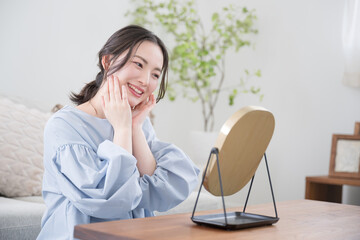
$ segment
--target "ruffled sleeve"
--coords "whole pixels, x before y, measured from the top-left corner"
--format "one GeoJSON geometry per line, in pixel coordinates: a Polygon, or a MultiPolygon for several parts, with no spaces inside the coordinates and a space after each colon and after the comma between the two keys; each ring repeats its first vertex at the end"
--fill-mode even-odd
{"type": "Polygon", "coordinates": [[[155,171],[152,176],[145,175],[141,177],[139,181],[142,192],[142,198],[139,207],[147,209],[151,211],[166,211],[174,207],[186,199],[197,185],[198,181],[198,175],[200,171],[186,154],[175,145],[159,141],[156,137],[154,130],[148,118],[146,119],[143,127],[149,146],[156,160],[157,166],[155,171]]]}
{"type": "Polygon", "coordinates": [[[57,150],[52,162],[53,167],[58,183],[59,189],[64,196],[69,199],[72,204],[84,214],[98,218],[108,219],[117,217],[136,208],[140,201],[142,196],[142,191],[139,185],[139,173],[136,167],[136,159],[124,149],[107,140],[100,144],[96,152],[88,146],[79,144],[71,144],[63,145],[57,150]]]}

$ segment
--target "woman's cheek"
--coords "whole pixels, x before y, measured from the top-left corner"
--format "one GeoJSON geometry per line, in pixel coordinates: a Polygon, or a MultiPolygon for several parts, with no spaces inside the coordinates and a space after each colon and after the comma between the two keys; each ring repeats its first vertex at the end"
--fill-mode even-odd
{"type": "Polygon", "coordinates": [[[126,85],[127,83],[126,79],[120,76],[118,76],[120,81],[120,85],[126,85]]]}
{"type": "Polygon", "coordinates": [[[156,90],[158,83],[159,82],[155,81],[151,83],[150,88],[150,95],[156,90]]]}

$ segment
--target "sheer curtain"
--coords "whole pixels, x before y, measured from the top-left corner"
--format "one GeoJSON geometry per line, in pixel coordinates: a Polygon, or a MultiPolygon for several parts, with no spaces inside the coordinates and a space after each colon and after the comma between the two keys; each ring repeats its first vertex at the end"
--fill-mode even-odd
{"type": "Polygon", "coordinates": [[[360,87],[360,0],[347,0],[345,6],[344,16],[343,23],[343,44],[345,59],[345,67],[343,79],[343,83],[348,86],[355,87],[360,87]]]}

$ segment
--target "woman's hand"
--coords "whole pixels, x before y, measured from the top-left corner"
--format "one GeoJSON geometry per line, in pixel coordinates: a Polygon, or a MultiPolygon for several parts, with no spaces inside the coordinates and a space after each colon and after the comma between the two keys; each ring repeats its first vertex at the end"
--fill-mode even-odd
{"type": "Polygon", "coordinates": [[[105,93],[102,98],[103,105],[103,110],[106,118],[110,123],[114,129],[122,130],[127,129],[131,129],[131,108],[128,102],[125,86],[120,86],[120,82],[118,77],[111,75],[108,79],[106,84],[107,84],[105,93]]]}
{"type": "Polygon", "coordinates": [[[131,131],[132,123],[132,119],[131,108],[128,102],[126,89],[124,85],[120,87],[120,82],[118,77],[111,75],[108,79],[105,93],[102,97],[102,105],[104,113],[106,118],[114,128],[114,137],[113,142],[121,146],[127,150],[132,154],[132,129],[131,131]]]}
{"type": "Polygon", "coordinates": [[[145,119],[149,114],[151,110],[155,107],[156,103],[155,97],[152,93],[148,101],[143,101],[132,110],[132,128],[141,128],[143,123],[145,119]]]}

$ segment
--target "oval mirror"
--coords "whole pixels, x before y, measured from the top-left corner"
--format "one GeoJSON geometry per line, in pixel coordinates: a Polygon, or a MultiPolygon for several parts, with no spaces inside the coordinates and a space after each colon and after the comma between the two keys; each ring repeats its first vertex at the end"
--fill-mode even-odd
{"type": "MultiPolygon", "coordinates": [[[[222,127],[214,147],[218,148],[219,154],[219,162],[224,196],[232,195],[242,189],[249,181],[253,176],[265,152],[272,137],[274,130],[275,122],[273,114],[264,108],[255,106],[248,106],[239,110],[228,119],[222,127]]],[[[216,155],[212,154],[208,168],[205,175],[204,186],[209,192],[216,196],[221,196],[218,172],[216,161],[216,155]]]]}

